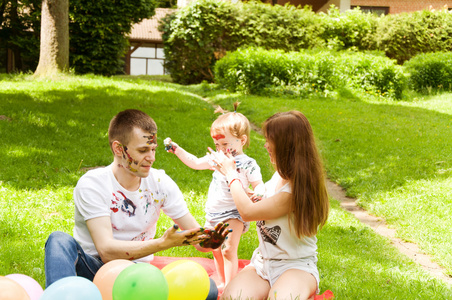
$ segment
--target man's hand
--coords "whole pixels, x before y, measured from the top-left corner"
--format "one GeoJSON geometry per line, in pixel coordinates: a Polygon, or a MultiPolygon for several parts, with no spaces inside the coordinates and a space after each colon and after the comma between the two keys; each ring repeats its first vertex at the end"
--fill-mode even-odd
{"type": "Polygon", "coordinates": [[[216,249],[221,246],[221,245],[227,237],[227,236],[231,231],[232,233],[232,229],[227,230],[226,228],[230,225],[221,222],[216,225],[216,226],[214,230],[210,229],[204,229],[204,234],[206,234],[210,236],[211,237],[203,241],[199,244],[201,247],[206,248],[216,249]]]}
{"type": "Polygon", "coordinates": [[[162,238],[170,244],[170,247],[179,246],[190,245],[194,245],[207,240],[210,239],[210,235],[205,233],[202,228],[197,228],[188,230],[178,231],[179,227],[176,223],[172,227],[166,230],[162,238]]]}

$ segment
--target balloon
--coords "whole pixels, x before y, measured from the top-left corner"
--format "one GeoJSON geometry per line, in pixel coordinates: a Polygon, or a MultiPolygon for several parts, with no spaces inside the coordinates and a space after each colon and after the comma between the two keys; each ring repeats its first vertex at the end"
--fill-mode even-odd
{"type": "Polygon", "coordinates": [[[30,277],[26,275],[22,274],[10,274],[5,276],[6,277],[13,280],[19,284],[24,288],[31,300],[38,300],[42,294],[43,293],[43,289],[39,283],[37,281],[30,277]]]}
{"type": "Polygon", "coordinates": [[[103,265],[97,272],[94,278],[93,282],[98,288],[101,293],[103,300],[113,300],[112,294],[113,286],[115,281],[117,277],[120,273],[122,271],[129,266],[135,264],[128,260],[122,259],[118,259],[109,262],[103,265]]]}
{"type": "Polygon", "coordinates": [[[205,300],[209,292],[210,286],[210,281],[206,270],[202,266],[202,265],[196,262],[188,260],[179,260],[169,264],[161,269],[168,283],[169,289],[169,300],[176,300],[180,299],[193,300],[205,300]]]}
{"type": "Polygon", "coordinates": [[[155,266],[145,263],[138,263],[127,267],[117,276],[113,286],[113,300],[168,300],[168,285],[165,278],[160,270],[155,266]]]}
{"type": "Polygon", "coordinates": [[[13,280],[4,276],[0,276],[0,299],[3,300],[30,300],[30,298],[25,290],[20,284],[13,280]]]}
{"type": "Polygon", "coordinates": [[[83,277],[75,276],[71,276],[60,279],[53,283],[45,289],[40,299],[41,300],[103,300],[100,292],[94,283],[87,279],[83,277]]]}

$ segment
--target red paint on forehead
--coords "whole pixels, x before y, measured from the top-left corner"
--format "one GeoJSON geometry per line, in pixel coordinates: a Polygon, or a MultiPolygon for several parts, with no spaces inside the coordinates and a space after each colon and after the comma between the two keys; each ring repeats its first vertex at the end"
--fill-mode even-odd
{"type": "Polygon", "coordinates": [[[223,139],[225,138],[225,136],[221,134],[218,134],[211,137],[216,140],[223,139]]]}

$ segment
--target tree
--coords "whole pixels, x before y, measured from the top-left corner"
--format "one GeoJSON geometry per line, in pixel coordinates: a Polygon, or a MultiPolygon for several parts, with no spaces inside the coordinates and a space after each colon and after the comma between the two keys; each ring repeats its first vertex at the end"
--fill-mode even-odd
{"type": "Polygon", "coordinates": [[[42,0],[41,21],[41,29],[40,54],[38,66],[35,72],[35,76],[47,76],[57,74],[63,72],[68,71],[69,67],[69,4],[68,0],[42,0]]]}

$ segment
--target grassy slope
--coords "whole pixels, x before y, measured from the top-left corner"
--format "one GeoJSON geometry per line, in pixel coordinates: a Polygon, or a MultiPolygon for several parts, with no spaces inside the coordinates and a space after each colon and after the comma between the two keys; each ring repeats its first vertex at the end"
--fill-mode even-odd
{"type": "MultiPolygon", "coordinates": [[[[167,135],[196,155],[203,155],[207,146],[213,146],[208,132],[214,117],[211,106],[179,86],[167,83],[106,79],[95,77],[72,77],[60,82],[33,81],[17,77],[0,81],[0,114],[12,119],[0,121],[1,153],[4,160],[0,167],[0,274],[20,273],[31,276],[43,284],[43,247],[48,234],[55,230],[61,230],[71,233],[73,225],[72,189],[84,168],[108,164],[111,160],[106,133],[108,123],[112,116],[122,109],[135,108],[144,110],[155,119],[159,127],[159,145],[167,135]]],[[[437,167],[422,167],[423,172],[417,172],[402,150],[393,165],[385,162],[398,149],[397,145],[385,152],[372,137],[391,141],[390,137],[381,137],[384,131],[394,132],[394,126],[413,118],[420,121],[422,128],[429,129],[435,124],[440,128],[449,120],[446,104],[441,112],[423,109],[411,103],[404,105],[381,104],[361,101],[325,100],[300,101],[226,95],[211,96],[216,102],[228,107],[233,99],[242,101],[241,109],[254,123],[260,123],[275,111],[297,108],[305,113],[313,124],[330,175],[348,188],[351,194],[359,196],[362,203],[375,211],[383,205],[373,198],[378,194],[385,200],[388,194],[397,192],[406,197],[402,189],[413,192],[408,183],[423,181],[429,187],[429,180],[439,183],[434,175],[437,167]],[[394,183],[389,183],[396,172],[405,176],[394,183]],[[394,118],[402,118],[398,123],[394,118]]],[[[337,202],[333,200],[329,222],[319,235],[319,267],[322,275],[321,290],[332,289],[338,299],[420,299],[436,297],[452,298],[452,291],[442,282],[425,273],[416,265],[399,254],[383,239],[340,209],[337,202]]],[[[201,224],[203,223],[203,204],[210,179],[210,172],[190,170],[174,157],[160,148],[155,167],[165,169],[179,185],[187,199],[192,212],[201,224]]],[[[271,172],[261,136],[253,133],[251,148],[246,152],[257,159],[263,169],[264,179],[269,179],[271,172]]],[[[250,232],[243,236],[238,257],[248,259],[258,243],[253,225],[250,232]]],[[[447,180],[451,161],[426,150],[421,158],[430,161],[442,161],[440,179],[447,180]]],[[[164,251],[160,255],[195,256],[212,256],[198,252],[190,246],[164,251]]],[[[159,235],[171,222],[163,216],[159,235]]],[[[424,134],[430,139],[439,138],[427,129],[424,134]]],[[[404,142],[403,146],[410,149],[416,155],[416,148],[404,142]]],[[[413,130],[403,130],[410,138],[413,130]]]]}

